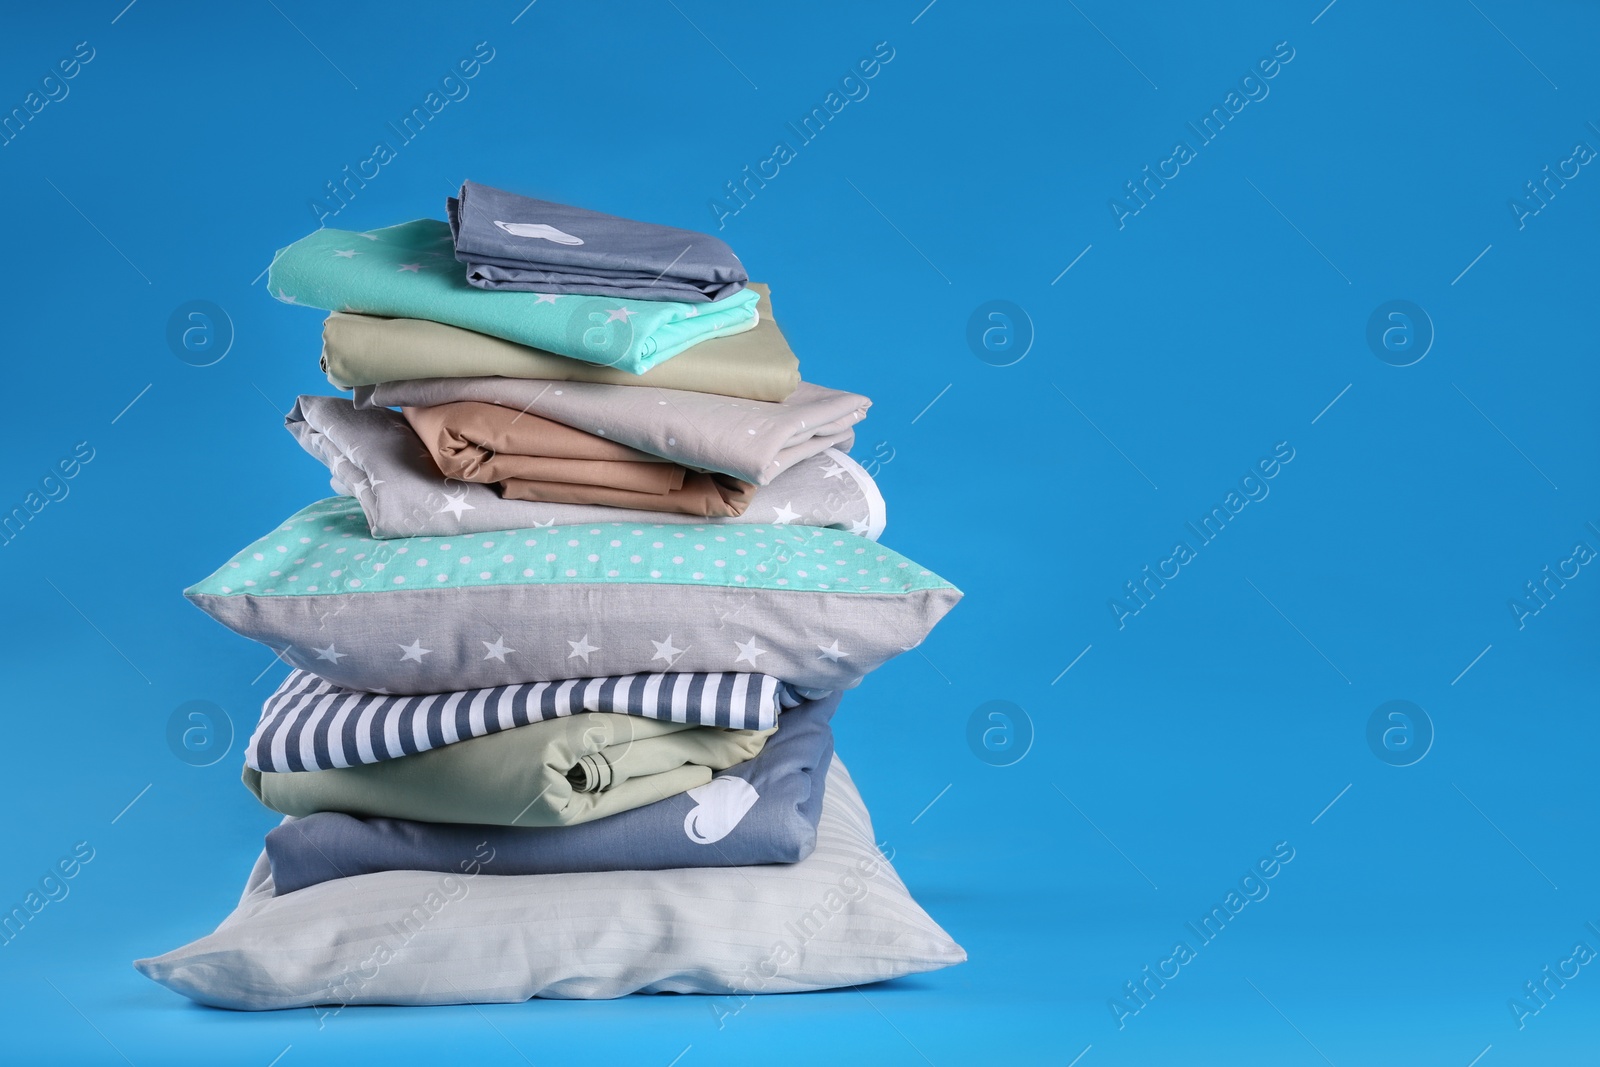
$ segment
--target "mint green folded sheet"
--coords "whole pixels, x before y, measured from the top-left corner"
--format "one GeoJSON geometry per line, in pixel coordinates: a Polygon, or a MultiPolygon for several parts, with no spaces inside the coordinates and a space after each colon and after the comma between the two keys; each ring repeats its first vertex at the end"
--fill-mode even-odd
{"type": "Polygon", "coordinates": [[[588,362],[640,374],[706,339],[743,332],[756,326],[758,294],[748,288],[722,300],[698,304],[565,294],[489,291],[471,287],[454,255],[450,228],[444,221],[424,219],[362,233],[324,227],[278,252],[269,270],[268,282],[272,295],[281,301],[327,310],[430,320],[501,338],[588,362]]]}

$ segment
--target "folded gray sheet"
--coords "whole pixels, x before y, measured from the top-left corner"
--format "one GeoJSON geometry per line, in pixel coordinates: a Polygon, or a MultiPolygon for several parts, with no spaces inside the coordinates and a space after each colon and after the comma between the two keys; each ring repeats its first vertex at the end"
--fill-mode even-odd
{"type": "Polygon", "coordinates": [[[286,821],[266,835],[266,850],[278,895],[339,878],[396,869],[460,873],[476,863],[489,873],[505,875],[732,866],[799,862],[812,852],[833,745],[830,721],[841,696],[835,694],[782,712],[779,728],[756,757],[723,771],[705,785],[658,802],[590,822],[570,826],[531,828],[430,823],[325,812],[286,821]]]}
{"type": "Polygon", "coordinates": [[[527,197],[467,181],[462,185],[459,198],[448,198],[447,209],[457,259],[467,267],[467,282],[481,289],[583,294],[646,300],[709,302],[736,294],[749,280],[744,267],[726,243],[706,234],[621,218],[581,208],[527,197]]]}
{"type": "Polygon", "coordinates": [[[795,463],[759,491],[741,516],[715,519],[601,506],[507,500],[492,486],[445,478],[401,414],[386,408],[356,408],[348,398],[301,395],[284,422],[303,448],[330,469],[334,491],[357,498],[375,537],[388,538],[476,533],[541,526],[615,521],[660,524],[786,523],[843,529],[876,540],[882,533],[886,519],[884,500],[869,474],[842,450],[833,447],[795,463]]]}
{"type": "Polygon", "coordinates": [[[766,485],[797,462],[833,447],[847,452],[854,439],[853,426],[864,418],[871,403],[866,397],[804,382],[781,403],[746,400],[713,394],[644,387],[622,387],[586,382],[554,382],[496,377],[476,378],[433,378],[356,387],[353,398],[359,407],[424,407],[461,401],[489,403],[526,411],[696,469],[717,471],[757,485],[766,485]]]}

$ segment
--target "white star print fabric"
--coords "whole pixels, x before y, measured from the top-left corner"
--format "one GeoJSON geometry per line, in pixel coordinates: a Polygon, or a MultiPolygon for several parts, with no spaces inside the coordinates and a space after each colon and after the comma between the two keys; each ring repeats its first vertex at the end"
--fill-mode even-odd
{"type": "Polygon", "coordinates": [[[376,538],[492,532],[517,527],[616,521],[658,524],[788,524],[839,528],[876,541],[886,525],[885,502],[870,474],[842,450],[831,448],[790,466],[767,486],[760,487],[742,516],[709,520],[683,515],[590,505],[545,503],[504,499],[492,486],[445,479],[400,414],[386,408],[355,408],[348,399],[302,395],[284,421],[302,447],[329,468],[336,491],[357,498],[376,538]]]}

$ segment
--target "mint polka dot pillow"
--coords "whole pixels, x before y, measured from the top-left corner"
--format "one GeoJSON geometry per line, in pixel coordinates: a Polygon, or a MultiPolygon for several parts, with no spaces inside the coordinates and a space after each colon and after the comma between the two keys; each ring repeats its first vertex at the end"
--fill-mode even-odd
{"type": "MultiPolygon", "coordinates": [[[[185,593],[196,605],[232,630],[272,647],[286,661],[347,687],[398,694],[428,694],[570,678],[673,672],[724,671],[765,673],[804,688],[826,690],[848,687],[893,656],[917,646],[962,594],[942,578],[873,541],[834,529],[787,525],[754,526],[611,523],[540,527],[471,535],[374,539],[357,500],[340,496],[309,505],[185,593]]],[[[492,705],[469,714],[496,714],[492,705]]]]}

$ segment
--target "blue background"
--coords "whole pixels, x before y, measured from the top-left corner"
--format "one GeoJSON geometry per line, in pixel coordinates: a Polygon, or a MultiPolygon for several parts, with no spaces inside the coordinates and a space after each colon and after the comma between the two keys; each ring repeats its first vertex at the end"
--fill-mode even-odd
{"type": "Polygon", "coordinates": [[[387,1059],[395,1062],[896,1063],[1544,1064],[1592,1053],[1600,1026],[1600,965],[1588,965],[1520,1028],[1508,1002],[1581,942],[1600,950],[1595,641],[1600,577],[1586,566],[1521,626],[1508,602],[1581,541],[1600,549],[1594,327],[1600,172],[1586,165],[1520,226],[1510,201],[1583,142],[1600,148],[1595,7],[1573,3],[1158,3],[794,5],[481,3],[448,14],[433,5],[111,2],[15,11],[0,38],[0,109],[10,110],[81,40],[95,57],[0,153],[11,410],[0,503],[9,512],[82,440],[95,457],[0,553],[8,706],[0,896],[8,909],[80,840],[96,857],[0,954],[5,1045],[14,1061],[281,1064],[387,1059]],[[271,302],[259,277],[274,251],[317,225],[311,203],[484,40],[494,60],[328,224],[356,230],[439,213],[462,178],[665,224],[716,230],[712,202],[884,40],[895,58],[719,231],[764,282],[809,379],[874,397],[855,454],[880,457],[891,545],[956,581],[967,597],[922,648],[870,676],[843,704],[837,739],[910,888],[971,955],[962,967],[853,992],[762,998],[721,1029],[700,997],[345,1012],[319,1031],[311,1011],[248,1016],[198,1008],[138,976],[128,963],[202,935],[229,911],[272,818],[237,783],[238,747],[283,668],[185,603],[179,592],[283,516],[326,493],[326,473],[280,427],[295,395],[330,391],[317,368],[320,315],[271,302]],[[1295,859],[1137,1015],[1107,1006],[1281,841],[1295,859]],[[1295,459],[1137,614],[1119,619],[1109,604],[1282,441],[1295,459]],[[1111,203],[1282,42],[1294,52],[1255,100],[1120,229],[1111,203]],[[226,759],[194,768],[168,748],[167,719],[191,699],[219,704],[238,734],[226,759]],[[1365,340],[1373,309],[1399,298],[1423,308],[1435,337],[1420,363],[1391,366],[1365,340]],[[225,308],[232,347],[214,366],[189,366],[166,342],[168,316],[191,299],[225,308]],[[1422,707],[1436,736],[1420,763],[1396,768],[1367,743],[1368,718],[1390,699],[1422,707]],[[974,309],[998,298],[1022,307],[1003,358],[967,342],[974,309]],[[994,699],[1022,708],[985,748],[968,744],[969,718],[994,699]]]}

